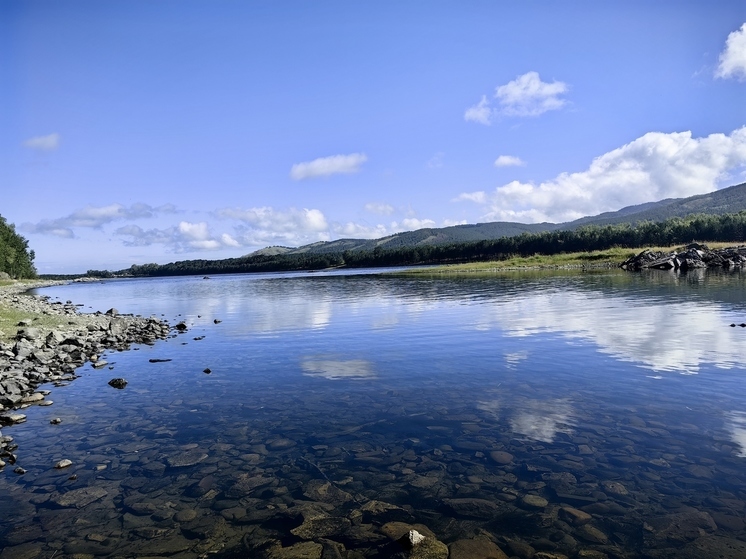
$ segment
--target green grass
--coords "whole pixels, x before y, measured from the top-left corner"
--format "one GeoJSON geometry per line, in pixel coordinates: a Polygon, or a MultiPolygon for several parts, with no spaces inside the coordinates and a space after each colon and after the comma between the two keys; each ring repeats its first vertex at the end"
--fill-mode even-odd
{"type": "MultiPolygon", "coordinates": [[[[74,316],[50,315],[19,310],[0,301],[0,341],[7,342],[14,338],[18,329],[18,322],[29,319],[33,321],[32,325],[44,331],[49,331],[53,329],[71,329],[69,322],[84,324],[74,316]]],[[[22,287],[35,285],[34,280],[25,281],[23,280],[0,280],[0,288],[16,286],[22,287]]]]}
{"type": "MultiPolygon", "coordinates": [[[[624,261],[641,252],[643,248],[613,248],[608,250],[547,255],[538,254],[526,257],[516,257],[499,261],[477,262],[440,266],[402,271],[394,274],[415,275],[465,274],[478,273],[488,273],[513,270],[558,269],[616,267],[624,261]]],[[[681,245],[669,247],[645,247],[650,250],[668,252],[682,249],[681,245]]],[[[733,243],[711,242],[706,244],[711,248],[720,248],[733,245],[733,243]]]]}

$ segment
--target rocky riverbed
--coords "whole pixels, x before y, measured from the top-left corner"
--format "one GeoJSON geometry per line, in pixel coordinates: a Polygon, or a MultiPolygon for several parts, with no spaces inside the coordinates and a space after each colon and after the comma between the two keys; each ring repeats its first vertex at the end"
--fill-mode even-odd
{"type": "MultiPolygon", "coordinates": [[[[15,335],[2,334],[8,341],[0,343],[0,426],[8,426],[26,421],[23,409],[33,405],[44,406],[52,405],[49,390],[37,390],[41,385],[49,383],[59,386],[75,379],[77,369],[87,363],[100,370],[109,365],[101,358],[105,351],[128,349],[131,344],[150,344],[169,335],[169,325],[159,319],[120,315],[114,308],[104,313],[81,313],[73,302],[50,302],[48,298],[27,293],[31,289],[61,283],[40,281],[13,284],[0,287],[0,308],[8,315],[26,316],[15,324],[15,335]]],[[[0,433],[0,469],[14,466],[17,461],[13,439],[0,433]]],[[[26,473],[21,465],[16,465],[14,471],[18,474],[26,473]]]]}

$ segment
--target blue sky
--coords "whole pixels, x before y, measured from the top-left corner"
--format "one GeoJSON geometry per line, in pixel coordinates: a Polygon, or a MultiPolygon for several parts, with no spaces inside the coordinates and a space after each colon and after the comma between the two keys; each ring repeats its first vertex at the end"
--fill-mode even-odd
{"type": "Polygon", "coordinates": [[[120,269],[138,263],[239,256],[270,245],[294,246],[345,237],[372,238],[404,230],[485,221],[560,222],[661,198],[690,196],[746,181],[746,2],[698,2],[398,2],[65,1],[6,0],[0,4],[0,214],[14,224],[36,250],[39,272],[75,273],[92,268],[120,269]]]}

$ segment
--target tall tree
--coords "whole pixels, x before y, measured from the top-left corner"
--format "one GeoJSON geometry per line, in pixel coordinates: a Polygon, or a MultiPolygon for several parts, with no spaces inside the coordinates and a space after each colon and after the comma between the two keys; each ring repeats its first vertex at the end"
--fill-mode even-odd
{"type": "Polygon", "coordinates": [[[35,256],[34,251],[29,249],[27,240],[16,232],[13,224],[7,223],[6,219],[0,215],[0,272],[6,273],[12,278],[18,279],[25,278],[32,278],[36,277],[37,273],[33,263],[35,256]]]}

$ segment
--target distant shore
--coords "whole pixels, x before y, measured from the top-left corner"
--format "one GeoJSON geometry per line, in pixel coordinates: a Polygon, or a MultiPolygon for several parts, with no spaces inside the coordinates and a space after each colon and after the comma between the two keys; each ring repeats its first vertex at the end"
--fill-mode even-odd
{"type": "MultiPolygon", "coordinates": [[[[516,257],[497,261],[477,262],[437,266],[404,270],[391,273],[396,275],[419,276],[427,275],[432,276],[463,275],[483,273],[487,274],[491,273],[517,271],[566,270],[598,270],[619,268],[621,264],[645,250],[667,253],[681,251],[684,247],[678,246],[659,247],[615,248],[598,251],[579,252],[544,255],[539,254],[527,257],[516,257]]],[[[734,243],[720,242],[705,243],[712,248],[718,248],[732,247],[734,243]]]]}

